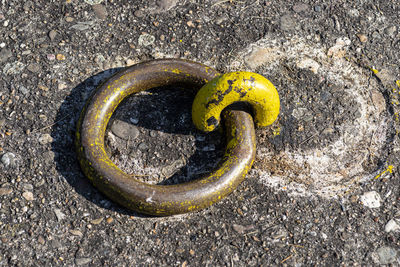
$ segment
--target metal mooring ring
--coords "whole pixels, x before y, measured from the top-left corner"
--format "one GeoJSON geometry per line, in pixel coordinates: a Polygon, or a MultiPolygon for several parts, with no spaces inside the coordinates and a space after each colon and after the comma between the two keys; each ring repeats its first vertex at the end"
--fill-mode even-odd
{"type": "Polygon", "coordinates": [[[76,144],[78,159],[84,173],[98,189],[114,201],[132,210],[147,214],[161,216],[184,213],[205,208],[220,200],[229,194],[243,181],[255,158],[255,141],[254,124],[252,118],[248,113],[241,111],[228,111],[223,114],[227,138],[227,145],[225,153],[217,168],[201,178],[189,182],[176,185],[152,185],[136,180],[133,175],[125,173],[113,163],[107,155],[105,150],[104,139],[106,128],[112,114],[122,100],[131,94],[157,87],[175,84],[181,84],[193,89],[197,89],[220,74],[215,70],[204,65],[186,60],[168,59],[170,60],[156,60],[138,64],[119,72],[97,88],[96,92],[87,102],[81,114],[78,124],[76,135],[76,144]]]}

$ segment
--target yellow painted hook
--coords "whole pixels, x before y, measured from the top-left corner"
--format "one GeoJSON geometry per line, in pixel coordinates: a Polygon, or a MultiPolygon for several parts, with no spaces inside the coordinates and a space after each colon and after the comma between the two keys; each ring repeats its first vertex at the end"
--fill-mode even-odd
{"type": "Polygon", "coordinates": [[[206,132],[213,131],[219,123],[222,110],[231,104],[237,102],[247,102],[252,105],[255,116],[256,125],[260,127],[268,126],[274,122],[279,114],[280,104],[279,96],[277,91],[273,84],[266,78],[258,74],[250,72],[231,72],[215,78],[202,87],[198,92],[194,100],[192,108],[192,118],[195,125],[198,129],[206,132]]]}

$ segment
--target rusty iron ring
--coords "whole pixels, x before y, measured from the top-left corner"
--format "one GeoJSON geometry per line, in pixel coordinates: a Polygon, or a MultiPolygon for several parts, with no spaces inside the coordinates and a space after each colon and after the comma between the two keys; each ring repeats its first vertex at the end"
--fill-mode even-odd
{"type": "Polygon", "coordinates": [[[205,208],[220,200],[229,194],[243,181],[255,158],[255,141],[254,124],[251,116],[243,111],[228,111],[223,114],[227,141],[226,153],[216,168],[208,174],[198,179],[185,183],[174,185],[153,185],[142,182],[124,172],[113,163],[107,155],[105,150],[104,139],[106,128],[111,116],[121,101],[129,95],[152,88],[174,84],[180,84],[188,88],[197,90],[211,79],[220,75],[217,71],[204,65],[190,61],[174,59],[164,59],[141,63],[128,68],[118,73],[99,86],[94,94],[87,102],[81,114],[78,124],[76,135],[76,147],[79,162],[84,173],[98,189],[114,201],[132,210],[149,215],[163,216],[184,213],[205,208]]]}

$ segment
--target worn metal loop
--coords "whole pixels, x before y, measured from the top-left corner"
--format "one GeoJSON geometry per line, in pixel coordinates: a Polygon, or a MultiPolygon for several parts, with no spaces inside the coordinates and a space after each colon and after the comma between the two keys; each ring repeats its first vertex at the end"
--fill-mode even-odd
{"type": "Polygon", "coordinates": [[[232,192],[242,181],[253,163],[255,156],[255,137],[253,121],[248,113],[241,111],[229,111],[224,114],[225,129],[227,137],[227,145],[225,153],[217,168],[201,178],[189,182],[176,185],[153,185],[144,183],[125,173],[113,163],[107,155],[105,150],[104,139],[106,128],[112,114],[122,100],[132,94],[152,88],[179,83],[188,88],[197,90],[207,82],[220,75],[217,71],[201,64],[184,60],[170,59],[168,60],[156,60],[143,63],[130,67],[115,75],[98,87],[94,95],[87,102],[81,114],[78,124],[76,135],[76,144],[78,159],[82,169],[85,174],[97,188],[114,201],[130,209],[143,213],[160,216],[177,214],[202,209],[220,200],[232,192]]]}
{"type": "Polygon", "coordinates": [[[248,102],[253,108],[255,117],[254,119],[257,126],[263,127],[272,124],[276,119],[279,113],[280,103],[278,92],[272,83],[264,77],[258,74],[250,72],[239,71],[224,74],[215,78],[203,86],[198,92],[193,102],[192,113],[193,122],[197,128],[205,132],[212,131],[216,128],[220,121],[220,113],[228,106],[237,102],[248,102]]]}

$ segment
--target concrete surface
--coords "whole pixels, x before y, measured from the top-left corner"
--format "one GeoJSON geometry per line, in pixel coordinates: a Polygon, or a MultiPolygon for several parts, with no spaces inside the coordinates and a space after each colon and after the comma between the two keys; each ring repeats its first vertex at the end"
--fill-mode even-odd
{"type": "MultiPolygon", "coordinates": [[[[332,266],[400,266],[399,121],[400,74],[400,5],[399,1],[235,1],[208,0],[96,1],[2,1],[0,8],[0,266],[332,266]],[[185,58],[206,64],[221,71],[246,70],[257,72],[270,79],[279,91],[282,104],[280,118],[270,127],[257,130],[257,159],[245,182],[228,198],[203,211],[174,217],[157,218],[140,215],[114,204],[93,187],[83,175],[76,161],[73,143],[76,121],[87,98],[97,85],[122,68],[146,60],[165,57],[185,58]]],[[[224,146],[221,132],[206,134],[197,131],[191,123],[190,111],[193,95],[180,88],[159,88],[129,98],[115,111],[105,138],[110,157],[124,171],[142,175],[145,182],[167,184],[184,182],[212,169],[221,157],[224,146]]]]}

